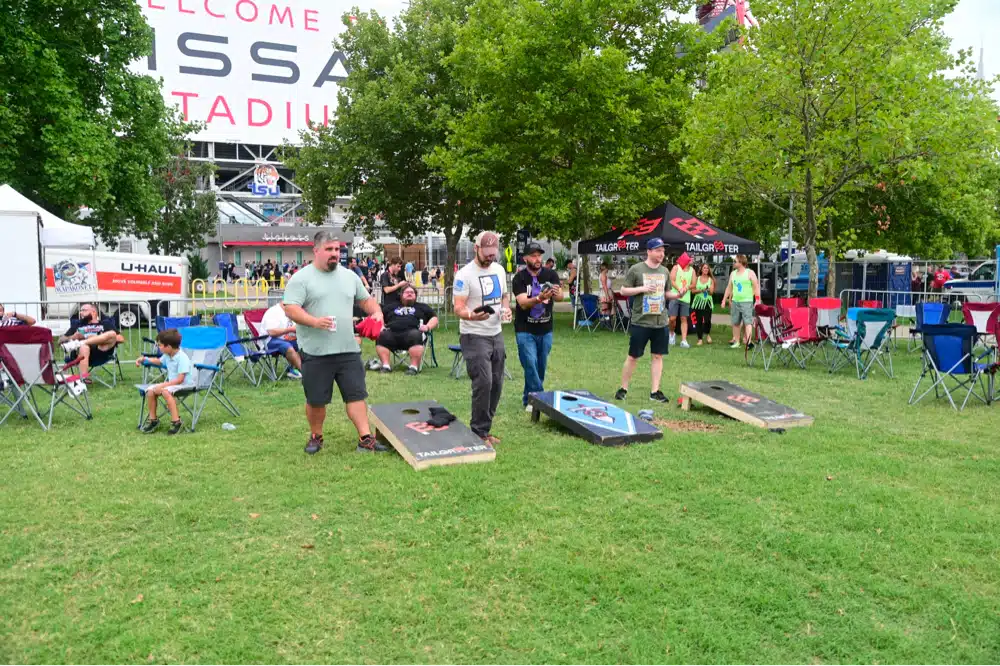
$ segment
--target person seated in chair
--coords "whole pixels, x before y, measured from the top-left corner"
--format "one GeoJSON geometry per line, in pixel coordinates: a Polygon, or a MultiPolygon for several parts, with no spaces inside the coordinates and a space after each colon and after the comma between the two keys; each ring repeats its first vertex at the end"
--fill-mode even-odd
{"type": "Polygon", "coordinates": [[[25,325],[30,326],[35,325],[36,321],[33,317],[25,314],[20,314],[13,311],[7,312],[4,305],[0,302],[0,328],[25,325]]]}
{"type": "Polygon", "coordinates": [[[279,302],[267,310],[261,320],[261,328],[270,336],[267,342],[266,349],[269,354],[280,353],[288,362],[291,366],[287,376],[296,379],[301,379],[301,358],[298,351],[295,324],[285,315],[284,304],[279,302]]]}
{"type": "Polygon", "coordinates": [[[434,329],[438,324],[438,319],[433,310],[426,304],[417,302],[417,293],[414,287],[408,285],[402,289],[400,304],[384,309],[385,326],[376,343],[376,351],[381,362],[380,372],[391,372],[390,357],[391,351],[405,351],[409,354],[410,362],[405,374],[414,375],[418,373],[422,355],[424,350],[424,334],[434,329]]]}
{"type": "Polygon", "coordinates": [[[113,319],[109,317],[101,317],[96,305],[87,303],[80,307],[78,317],[64,335],[59,338],[59,343],[72,360],[80,358],[79,373],[86,383],[90,383],[89,372],[91,365],[100,366],[112,359],[116,345],[124,341],[124,337],[117,331],[113,319]]]}

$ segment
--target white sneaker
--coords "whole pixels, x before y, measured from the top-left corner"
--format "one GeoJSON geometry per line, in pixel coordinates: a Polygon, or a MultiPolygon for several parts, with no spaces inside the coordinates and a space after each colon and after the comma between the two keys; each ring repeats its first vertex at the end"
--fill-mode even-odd
{"type": "Polygon", "coordinates": [[[61,345],[62,349],[68,354],[79,349],[85,343],[81,340],[69,340],[61,345]]]}
{"type": "Polygon", "coordinates": [[[685,340],[682,340],[679,345],[680,348],[686,348],[684,349],[690,348],[690,344],[685,340]]]}
{"type": "Polygon", "coordinates": [[[530,413],[533,411],[533,407],[530,405],[526,405],[525,407],[525,411],[528,413],[530,413]]]}
{"type": "Polygon", "coordinates": [[[669,336],[669,345],[673,346],[676,342],[676,335],[671,333],[669,336]]]}

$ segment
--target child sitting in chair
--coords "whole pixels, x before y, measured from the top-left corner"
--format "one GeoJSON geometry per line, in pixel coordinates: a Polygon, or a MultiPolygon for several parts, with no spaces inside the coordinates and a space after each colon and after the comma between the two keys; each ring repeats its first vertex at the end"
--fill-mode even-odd
{"type": "Polygon", "coordinates": [[[158,358],[140,358],[136,360],[136,367],[146,363],[154,366],[165,367],[167,372],[167,381],[149,387],[145,393],[149,412],[149,419],[140,429],[145,433],[151,433],[157,430],[159,423],[157,415],[158,397],[162,396],[171,417],[171,426],[167,433],[175,436],[181,429],[182,425],[176,400],[172,393],[193,385],[190,358],[180,349],[181,341],[181,333],[175,328],[162,331],[157,336],[157,344],[162,356],[158,358]]]}

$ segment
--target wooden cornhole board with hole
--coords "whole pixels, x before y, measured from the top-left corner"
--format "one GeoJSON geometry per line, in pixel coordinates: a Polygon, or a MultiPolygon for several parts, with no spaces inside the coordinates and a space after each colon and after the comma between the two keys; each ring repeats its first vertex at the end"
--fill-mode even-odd
{"type": "Polygon", "coordinates": [[[592,443],[607,446],[618,446],[633,443],[648,442],[662,438],[663,434],[659,429],[617,406],[607,402],[586,390],[529,393],[529,404],[532,408],[531,421],[538,422],[542,413],[578,436],[592,443]]]}
{"type": "Polygon", "coordinates": [[[433,466],[494,461],[496,455],[495,450],[486,444],[458,419],[445,426],[436,428],[425,423],[431,417],[429,408],[442,406],[438,402],[431,400],[415,402],[369,405],[369,418],[376,435],[393,446],[398,453],[417,471],[433,466]]]}
{"type": "Polygon", "coordinates": [[[759,427],[767,429],[785,428],[810,425],[814,422],[812,417],[734,384],[720,380],[682,383],[680,387],[681,407],[686,411],[690,409],[692,399],[734,419],[759,427]]]}

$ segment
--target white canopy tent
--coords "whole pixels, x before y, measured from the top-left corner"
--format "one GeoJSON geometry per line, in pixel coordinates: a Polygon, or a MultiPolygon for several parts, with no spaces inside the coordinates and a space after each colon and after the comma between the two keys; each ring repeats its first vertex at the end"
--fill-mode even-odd
{"type": "Polygon", "coordinates": [[[43,227],[40,235],[42,246],[47,247],[74,248],[94,248],[96,244],[95,236],[92,228],[68,222],[51,213],[18,192],[6,183],[0,186],[0,211],[35,213],[41,217],[43,227]]]}

